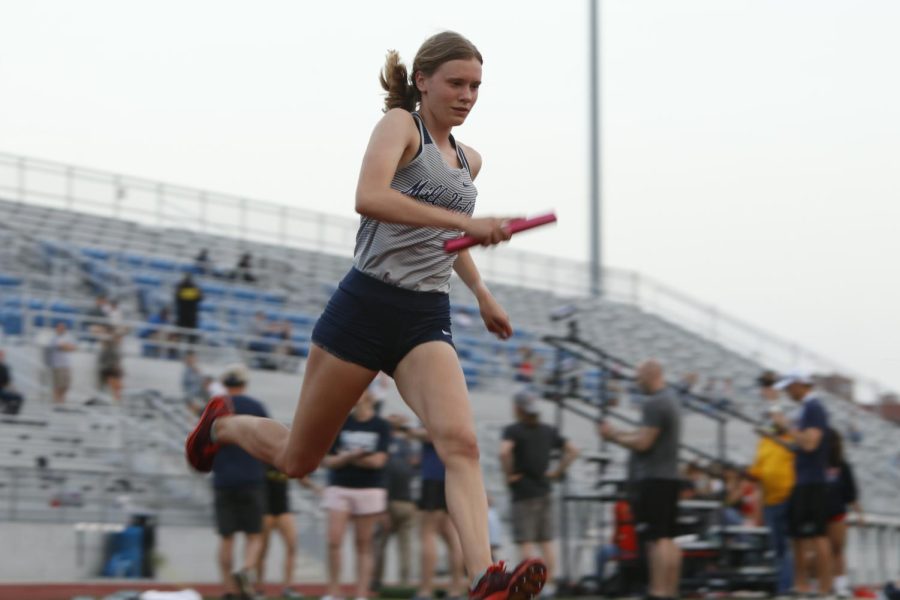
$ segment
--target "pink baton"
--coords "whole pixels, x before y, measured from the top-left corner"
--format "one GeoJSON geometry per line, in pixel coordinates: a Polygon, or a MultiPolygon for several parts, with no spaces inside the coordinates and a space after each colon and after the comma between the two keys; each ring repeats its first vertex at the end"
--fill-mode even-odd
{"type": "MultiPolygon", "coordinates": [[[[525,219],[516,219],[510,220],[505,227],[513,234],[530,229],[558,221],[554,212],[549,213],[525,219]]],[[[470,236],[463,236],[455,239],[446,241],[443,247],[447,253],[456,252],[479,244],[479,242],[470,236]]]]}

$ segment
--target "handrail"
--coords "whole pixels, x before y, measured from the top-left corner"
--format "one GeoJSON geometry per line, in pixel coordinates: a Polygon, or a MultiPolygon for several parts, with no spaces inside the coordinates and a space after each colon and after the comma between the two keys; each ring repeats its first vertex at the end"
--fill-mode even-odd
{"type": "MultiPolygon", "coordinates": [[[[253,343],[276,346],[281,343],[298,346],[301,342],[290,339],[283,340],[269,337],[262,337],[236,331],[223,330],[211,331],[181,327],[173,325],[158,324],[135,320],[122,320],[113,324],[109,319],[81,314],[61,313],[46,308],[38,310],[23,308],[25,323],[30,323],[36,315],[43,317],[45,322],[62,321],[71,321],[76,327],[70,328],[69,333],[76,338],[83,334],[97,341],[102,341],[111,337],[109,333],[95,333],[83,330],[85,326],[114,327],[118,329],[116,335],[125,335],[152,329],[154,333],[171,334],[179,336],[179,341],[172,341],[162,338],[137,337],[140,343],[157,347],[162,350],[182,350],[186,348],[222,350],[224,345],[249,357],[268,357],[279,356],[275,351],[268,352],[249,349],[253,343]],[[237,342],[238,346],[215,342],[220,337],[226,337],[237,342]]],[[[50,327],[39,328],[29,325],[26,329],[26,336],[35,337],[39,331],[50,332],[50,327]]],[[[123,356],[127,356],[126,350],[123,346],[123,356]]],[[[284,358],[297,358],[293,356],[284,358]]]]}
{"type": "MultiPolygon", "coordinates": [[[[569,336],[555,336],[549,335],[542,338],[545,343],[560,349],[580,359],[593,363],[598,356],[603,363],[612,363],[616,368],[625,370],[630,373],[619,371],[616,375],[616,379],[633,381],[637,378],[632,373],[636,370],[634,366],[621,358],[575,337],[569,336]],[[566,344],[571,344],[579,347],[584,351],[597,354],[594,358],[588,357],[581,352],[573,350],[566,344]]],[[[713,420],[720,421],[732,418],[755,427],[763,427],[765,423],[746,414],[732,407],[720,404],[716,398],[685,389],[675,383],[667,383],[666,387],[682,397],[697,401],[712,412],[698,410],[689,405],[685,406],[689,409],[713,420]]],[[[608,366],[604,365],[603,369],[608,372],[612,371],[608,366]]],[[[778,442],[777,438],[771,438],[778,442]]]]}
{"type": "Polygon", "coordinates": [[[6,474],[11,482],[4,494],[7,498],[5,510],[0,511],[0,520],[17,521],[27,519],[22,513],[26,500],[43,500],[46,496],[23,495],[21,482],[29,478],[36,478],[43,481],[56,483],[55,489],[48,488],[47,495],[58,493],[62,501],[57,508],[45,507],[46,514],[50,519],[38,519],[62,522],[83,518],[73,508],[94,511],[103,522],[111,522],[123,513],[134,512],[142,507],[133,504],[130,509],[126,500],[115,496],[128,496],[129,489],[125,488],[115,491],[108,490],[111,484],[127,479],[132,485],[146,483],[147,489],[152,490],[152,502],[165,513],[166,505],[163,501],[166,495],[167,486],[161,483],[185,482],[191,497],[195,497],[197,490],[204,489],[204,503],[195,505],[180,502],[174,505],[176,509],[191,512],[208,512],[208,483],[192,475],[164,474],[137,474],[120,471],[99,471],[80,468],[64,469],[52,468],[36,469],[32,466],[12,466],[0,465],[0,473],[6,474]],[[98,482],[98,491],[102,498],[100,502],[84,505],[68,504],[64,495],[66,481],[70,476],[85,477],[98,482]]]}
{"type": "MultiPolygon", "coordinates": [[[[542,340],[557,349],[557,364],[553,378],[543,396],[554,403],[559,411],[570,413],[594,423],[611,418],[634,427],[640,425],[637,421],[604,405],[590,407],[599,408],[599,412],[591,411],[585,406],[577,406],[569,399],[590,403],[589,398],[564,390],[561,362],[565,354],[600,369],[607,377],[622,380],[635,380],[635,369],[633,365],[579,338],[574,327],[570,327],[569,336],[544,336],[542,340]]],[[[851,528],[848,547],[858,551],[847,554],[847,560],[858,580],[862,577],[871,577],[870,573],[878,573],[874,578],[882,580],[888,576],[886,553],[900,537],[900,516],[883,514],[868,515],[863,522],[854,516],[847,518],[851,528]],[[876,547],[879,560],[876,568],[865,559],[864,551],[876,547]]],[[[571,578],[571,553],[581,546],[581,542],[571,540],[569,534],[569,512],[567,508],[569,501],[586,501],[607,502],[622,497],[601,492],[572,494],[568,488],[561,491],[563,502],[560,510],[562,525],[562,571],[566,580],[571,578]]],[[[717,417],[719,421],[719,453],[715,455],[695,447],[684,439],[679,442],[679,463],[687,462],[684,451],[703,458],[711,465],[728,464],[722,443],[722,417],[734,416],[751,425],[758,424],[756,420],[744,415],[723,411],[717,417]]],[[[723,558],[728,546],[728,536],[720,536],[719,541],[723,558]]],[[[683,395],[695,398],[702,402],[711,402],[710,398],[682,391],[683,395]]],[[[723,507],[724,495],[720,495],[711,508],[723,507]]],[[[723,473],[712,468],[706,472],[721,478],[723,473]]],[[[719,513],[719,526],[724,526],[724,513],[719,513]]],[[[598,520],[602,529],[604,521],[602,512],[598,520]]],[[[576,535],[585,536],[583,527],[576,535]]],[[[601,461],[601,475],[604,469],[605,461],[601,461]]],[[[606,385],[602,377],[600,385],[606,385]]],[[[562,423],[559,415],[556,423],[562,423]]],[[[755,428],[757,434],[764,433],[755,428]]]]}
{"type": "MultiPolygon", "coordinates": [[[[225,234],[246,241],[344,254],[352,251],[357,224],[354,219],[226,194],[14,154],[0,152],[0,193],[30,204],[75,210],[161,227],[172,227],[210,234],[225,234]],[[178,215],[170,214],[176,206],[178,215]]],[[[622,302],[659,316],[691,332],[721,344],[742,355],[777,369],[803,366],[815,371],[836,372],[853,378],[861,387],[860,398],[867,401],[875,399],[890,388],[874,379],[862,376],[817,353],[730,315],[656,280],[628,270],[604,268],[604,287],[607,299],[622,302]]],[[[508,249],[501,253],[488,253],[479,257],[480,267],[487,280],[585,298],[590,295],[589,265],[585,262],[508,249]]]]}

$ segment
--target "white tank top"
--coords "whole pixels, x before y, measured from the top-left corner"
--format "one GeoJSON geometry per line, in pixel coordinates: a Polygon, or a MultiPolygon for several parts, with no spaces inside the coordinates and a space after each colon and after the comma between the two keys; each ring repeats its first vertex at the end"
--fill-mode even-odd
{"type": "MultiPolygon", "coordinates": [[[[446,253],[443,248],[444,242],[459,237],[461,231],[431,227],[420,227],[388,223],[362,216],[357,234],[354,256],[354,266],[364,273],[386,283],[415,291],[449,292],[449,281],[457,253],[446,253]]],[[[448,165],[426,129],[419,114],[411,113],[420,131],[420,150],[410,163],[397,171],[391,182],[392,188],[418,201],[469,215],[473,212],[478,191],[472,181],[468,163],[462,150],[451,135],[450,139],[464,168],[454,168],[448,165]]]]}

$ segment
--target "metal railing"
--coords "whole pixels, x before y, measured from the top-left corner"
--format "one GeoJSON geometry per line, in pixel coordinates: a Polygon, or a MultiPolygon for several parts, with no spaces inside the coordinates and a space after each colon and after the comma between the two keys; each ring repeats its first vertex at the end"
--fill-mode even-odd
{"type": "Polygon", "coordinates": [[[895,580],[900,569],[900,516],[866,515],[864,522],[848,515],[848,533],[845,554],[850,581],[881,585],[890,580],[895,580]]]}
{"type": "MultiPolygon", "coordinates": [[[[28,341],[44,351],[48,348],[53,336],[52,326],[59,321],[67,323],[69,333],[82,350],[95,349],[115,333],[120,357],[179,358],[188,350],[195,351],[199,356],[213,358],[220,363],[241,361],[253,365],[264,363],[270,368],[293,373],[301,368],[308,343],[300,339],[264,337],[226,328],[211,330],[186,328],[165,324],[155,324],[143,321],[123,320],[113,324],[110,320],[81,313],[61,313],[48,308],[32,309],[25,306],[21,311],[22,335],[11,339],[28,341]]],[[[32,371],[30,382],[39,389],[38,398],[48,398],[50,381],[37,372],[47,369],[47,365],[32,359],[27,361],[28,369],[23,369],[24,377],[32,371]]]]}
{"type": "Polygon", "coordinates": [[[189,475],[136,475],[121,471],[102,472],[82,469],[37,469],[33,466],[0,466],[0,476],[7,484],[0,491],[0,521],[31,521],[64,523],[85,520],[109,523],[124,522],[129,515],[140,512],[151,512],[159,514],[161,524],[191,525],[210,518],[209,503],[209,483],[202,478],[189,475]]]}
{"type": "MultiPolygon", "coordinates": [[[[80,212],[100,217],[120,219],[148,226],[186,230],[200,234],[227,235],[242,241],[346,255],[352,253],[358,220],[263,201],[7,153],[0,153],[0,197],[33,205],[80,212]]],[[[630,271],[605,267],[603,274],[605,298],[626,303],[665,319],[751,359],[776,369],[802,367],[824,373],[838,373],[856,380],[859,400],[873,400],[890,388],[799,345],[729,315],[653,279],[630,271]]],[[[485,252],[477,257],[479,267],[488,281],[550,291],[558,295],[587,298],[590,294],[589,265],[585,262],[504,248],[504,252],[485,252]]]]}

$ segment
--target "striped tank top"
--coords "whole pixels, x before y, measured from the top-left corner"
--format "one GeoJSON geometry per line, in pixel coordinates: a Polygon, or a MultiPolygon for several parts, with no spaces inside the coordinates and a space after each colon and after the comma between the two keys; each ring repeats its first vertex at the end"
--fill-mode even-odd
{"type": "MultiPolygon", "coordinates": [[[[445,241],[459,237],[460,231],[431,227],[419,227],[383,222],[362,215],[357,235],[354,256],[354,265],[360,271],[383,282],[409,290],[448,293],[451,273],[457,254],[444,252],[443,245],[445,241]]],[[[411,113],[420,131],[420,148],[413,160],[395,173],[391,184],[392,188],[418,201],[471,215],[474,209],[477,191],[472,181],[468,163],[462,150],[451,135],[450,139],[463,166],[459,169],[449,166],[425,127],[419,114],[411,113]]]]}

